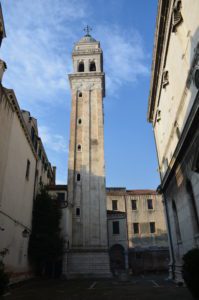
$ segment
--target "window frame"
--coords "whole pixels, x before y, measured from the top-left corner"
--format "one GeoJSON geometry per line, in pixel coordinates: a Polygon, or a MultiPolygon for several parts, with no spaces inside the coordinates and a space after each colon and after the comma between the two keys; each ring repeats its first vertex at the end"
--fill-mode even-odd
{"type": "Polygon", "coordinates": [[[151,234],[155,234],[156,232],[156,227],[155,222],[149,222],[150,235],[151,234]],[[153,232],[152,230],[152,226],[154,226],[153,230],[154,228],[153,232]]]}
{"type": "Polygon", "coordinates": [[[120,233],[120,225],[119,221],[113,221],[112,224],[112,234],[115,235],[119,235],[120,233]]]}
{"type": "Polygon", "coordinates": [[[137,211],[138,210],[137,199],[131,199],[131,210],[133,211],[137,211]],[[133,208],[133,203],[134,201],[136,205],[134,206],[137,208],[133,208]]]}
{"type": "Polygon", "coordinates": [[[30,172],[30,167],[31,163],[29,159],[27,159],[26,168],[26,172],[25,176],[26,180],[29,180],[30,172]]]}
{"type": "Polygon", "coordinates": [[[133,222],[133,231],[134,235],[139,235],[140,233],[140,226],[139,222],[133,222]],[[138,230],[136,230],[138,232],[135,232],[135,228],[136,225],[138,230]]]}
{"type": "Polygon", "coordinates": [[[154,210],[154,206],[153,199],[152,198],[148,198],[147,201],[147,209],[150,211],[154,210]],[[149,202],[150,200],[152,205],[150,209],[149,205],[150,207],[149,202]]]}
{"type": "Polygon", "coordinates": [[[114,211],[118,211],[118,200],[113,199],[112,202],[112,210],[114,211]],[[116,206],[115,207],[117,208],[114,208],[114,206],[115,204],[116,206]]]}

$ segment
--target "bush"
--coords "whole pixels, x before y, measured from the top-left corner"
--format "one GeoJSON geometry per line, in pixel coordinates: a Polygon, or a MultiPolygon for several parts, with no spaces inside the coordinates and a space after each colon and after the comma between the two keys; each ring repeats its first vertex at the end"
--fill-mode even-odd
{"type": "Polygon", "coordinates": [[[199,249],[195,248],[187,252],[183,257],[183,262],[184,260],[183,267],[183,277],[188,288],[192,294],[192,295],[194,298],[195,299],[199,299],[199,249]]]}
{"type": "Polygon", "coordinates": [[[54,277],[56,272],[56,267],[58,262],[62,260],[64,241],[61,235],[60,223],[61,219],[61,210],[57,201],[51,197],[45,188],[42,188],[40,192],[37,196],[34,202],[33,213],[32,226],[32,230],[29,242],[29,258],[31,263],[34,268],[36,275],[45,275],[54,277]]]}
{"type": "Polygon", "coordinates": [[[0,295],[3,295],[7,287],[9,282],[9,278],[7,274],[6,274],[4,269],[4,265],[2,261],[0,261],[0,295]]]}

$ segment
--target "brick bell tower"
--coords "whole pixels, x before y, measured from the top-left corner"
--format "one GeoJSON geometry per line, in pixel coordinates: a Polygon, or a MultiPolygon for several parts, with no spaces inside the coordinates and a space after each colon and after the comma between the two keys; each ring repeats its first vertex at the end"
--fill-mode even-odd
{"type": "Polygon", "coordinates": [[[82,276],[105,277],[110,277],[109,256],[108,252],[107,235],[106,199],[105,176],[104,143],[103,97],[105,96],[105,75],[103,72],[103,55],[100,43],[93,38],[89,33],[90,29],[87,25],[86,30],[86,34],[79,42],[75,44],[72,55],[74,72],[69,74],[69,78],[72,97],[72,102],[70,126],[70,141],[68,171],[68,200],[70,212],[70,222],[72,225],[69,234],[70,245],[67,257],[67,267],[65,268],[66,276],[70,278],[82,276]]]}

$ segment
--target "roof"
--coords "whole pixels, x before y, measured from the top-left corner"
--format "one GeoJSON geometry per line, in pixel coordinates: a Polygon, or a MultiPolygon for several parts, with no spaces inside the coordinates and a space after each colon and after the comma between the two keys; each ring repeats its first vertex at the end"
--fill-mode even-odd
{"type": "Polygon", "coordinates": [[[90,34],[86,34],[86,35],[82,37],[78,43],[90,43],[97,42],[90,34]]]}
{"type": "Polygon", "coordinates": [[[55,191],[63,191],[61,190],[67,191],[67,185],[49,185],[48,188],[48,190],[55,191]]]}
{"type": "Polygon", "coordinates": [[[157,89],[158,83],[160,79],[161,81],[160,74],[160,70],[162,59],[163,59],[162,54],[165,38],[165,34],[167,26],[169,8],[171,3],[171,0],[166,1],[162,0],[158,0],[158,11],[156,21],[156,28],[154,38],[153,58],[152,62],[151,73],[150,91],[149,95],[148,106],[147,118],[149,122],[153,122],[153,114],[154,112],[157,89]]]}
{"type": "Polygon", "coordinates": [[[147,189],[131,190],[126,190],[126,188],[120,188],[114,187],[110,188],[111,187],[107,188],[106,187],[106,191],[107,195],[120,196],[137,195],[156,195],[158,194],[156,190],[147,189]]]}

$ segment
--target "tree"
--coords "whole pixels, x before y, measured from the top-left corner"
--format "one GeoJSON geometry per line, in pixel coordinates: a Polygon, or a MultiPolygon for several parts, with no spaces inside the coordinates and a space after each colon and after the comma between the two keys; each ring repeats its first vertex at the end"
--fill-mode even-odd
{"type": "Polygon", "coordinates": [[[30,236],[29,245],[29,257],[30,261],[34,268],[37,275],[42,275],[55,276],[55,270],[58,263],[62,259],[63,251],[64,240],[61,236],[60,228],[61,212],[57,199],[53,199],[49,194],[46,189],[47,188],[42,187],[40,192],[37,196],[33,206],[32,231],[30,236]]]}

